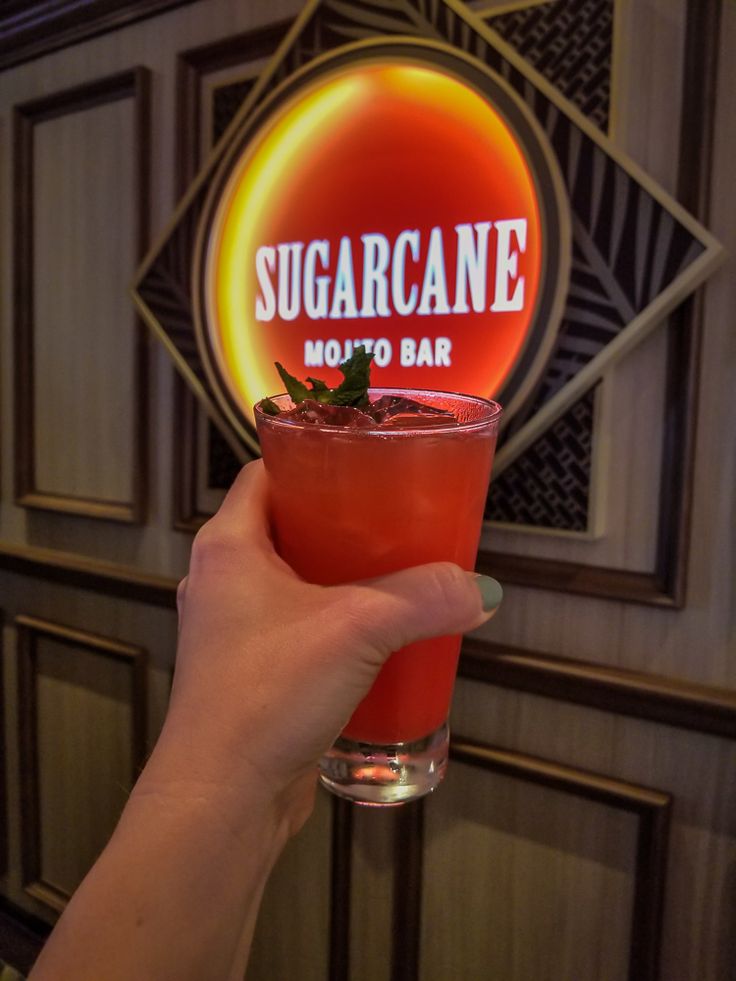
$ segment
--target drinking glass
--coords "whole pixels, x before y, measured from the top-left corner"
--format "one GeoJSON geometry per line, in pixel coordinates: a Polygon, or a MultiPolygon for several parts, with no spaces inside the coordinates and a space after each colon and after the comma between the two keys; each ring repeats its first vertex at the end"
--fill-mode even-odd
{"type": "MultiPolygon", "coordinates": [[[[456,421],[426,423],[426,418],[403,419],[401,428],[353,428],[300,421],[255,410],[258,433],[268,477],[274,539],[278,552],[305,581],[325,585],[365,580],[424,563],[449,560],[470,571],[474,569],[501,409],[496,403],[474,396],[423,390],[370,389],[370,401],[389,395],[410,399],[453,413],[456,421]]],[[[361,804],[398,805],[430,793],[443,778],[447,765],[449,736],[447,721],[461,642],[460,636],[446,636],[414,643],[390,655],[375,682],[320,765],[320,781],[335,794],[361,804]]],[[[272,399],[281,410],[294,405],[287,395],[272,399]]]]}

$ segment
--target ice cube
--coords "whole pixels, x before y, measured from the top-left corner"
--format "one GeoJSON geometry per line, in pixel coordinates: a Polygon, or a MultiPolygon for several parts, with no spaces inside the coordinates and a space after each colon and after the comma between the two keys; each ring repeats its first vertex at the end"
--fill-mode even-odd
{"type": "Polygon", "coordinates": [[[310,424],[337,426],[353,429],[366,429],[375,427],[374,419],[361,410],[351,406],[339,406],[322,403],[311,399],[305,399],[291,409],[281,414],[281,418],[294,420],[310,424]]]}
{"type": "Polygon", "coordinates": [[[445,425],[456,420],[455,415],[450,411],[439,408],[405,397],[385,395],[370,404],[367,410],[375,421],[382,425],[390,424],[409,428],[413,423],[419,426],[430,425],[445,425]]]}

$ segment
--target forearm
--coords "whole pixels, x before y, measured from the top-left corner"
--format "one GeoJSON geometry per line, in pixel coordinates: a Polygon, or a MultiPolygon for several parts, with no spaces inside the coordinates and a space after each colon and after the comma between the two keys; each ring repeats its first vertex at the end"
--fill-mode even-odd
{"type": "Polygon", "coordinates": [[[128,981],[132,977],[147,981],[229,980],[243,974],[264,884],[288,836],[285,824],[254,782],[250,789],[207,784],[162,757],[165,749],[156,752],[133,792],[110,843],[71,901],[43,951],[31,976],[34,981],[100,981],[128,981]],[[166,782],[159,780],[159,772],[166,773],[166,782]],[[182,775],[172,780],[171,772],[182,775]]]}

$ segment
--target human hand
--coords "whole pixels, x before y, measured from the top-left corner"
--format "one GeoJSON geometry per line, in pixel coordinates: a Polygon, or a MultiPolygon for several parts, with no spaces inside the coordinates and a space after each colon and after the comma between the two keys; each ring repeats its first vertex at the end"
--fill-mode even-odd
{"type": "Polygon", "coordinates": [[[187,767],[193,777],[211,786],[246,787],[252,795],[254,781],[278,808],[293,833],[311,811],[318,758],[330,747],[391,652],[417,640],[474,629],[494,614],[484,610],[478,577],[446,562],[409,569],[368,582],[328,587],[305,584],[275,552],[268,532],[267,477],[260,461],[244,467],[217,514],[199,531],[193,546],[189,574],[179,588],[180,634],[172,699],[164,736],[186,746],[187,767]]]}

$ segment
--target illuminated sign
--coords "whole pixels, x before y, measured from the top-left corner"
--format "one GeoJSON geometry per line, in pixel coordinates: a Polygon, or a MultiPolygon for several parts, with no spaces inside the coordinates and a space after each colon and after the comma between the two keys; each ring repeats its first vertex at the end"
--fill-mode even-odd
{"type": "Polygon", "coordinates": [[[569,229],[561,180],[541,128],[506,83],[473,58],[435,42],[380,39],[317,60],[285,81],[236,134],[212,183],[201,218],[194,267],[194,303],[199,348],[210,382],[231,423],[242,432],[252,424],[252,403],[282,389],[273,361],[282,361],[293,374],[337,380],[336,367],[360,342],[375,352],[375,385],[432,388],[482,394],[518,404],[538,376],[555,334],[567,288],[569,229]]]}

